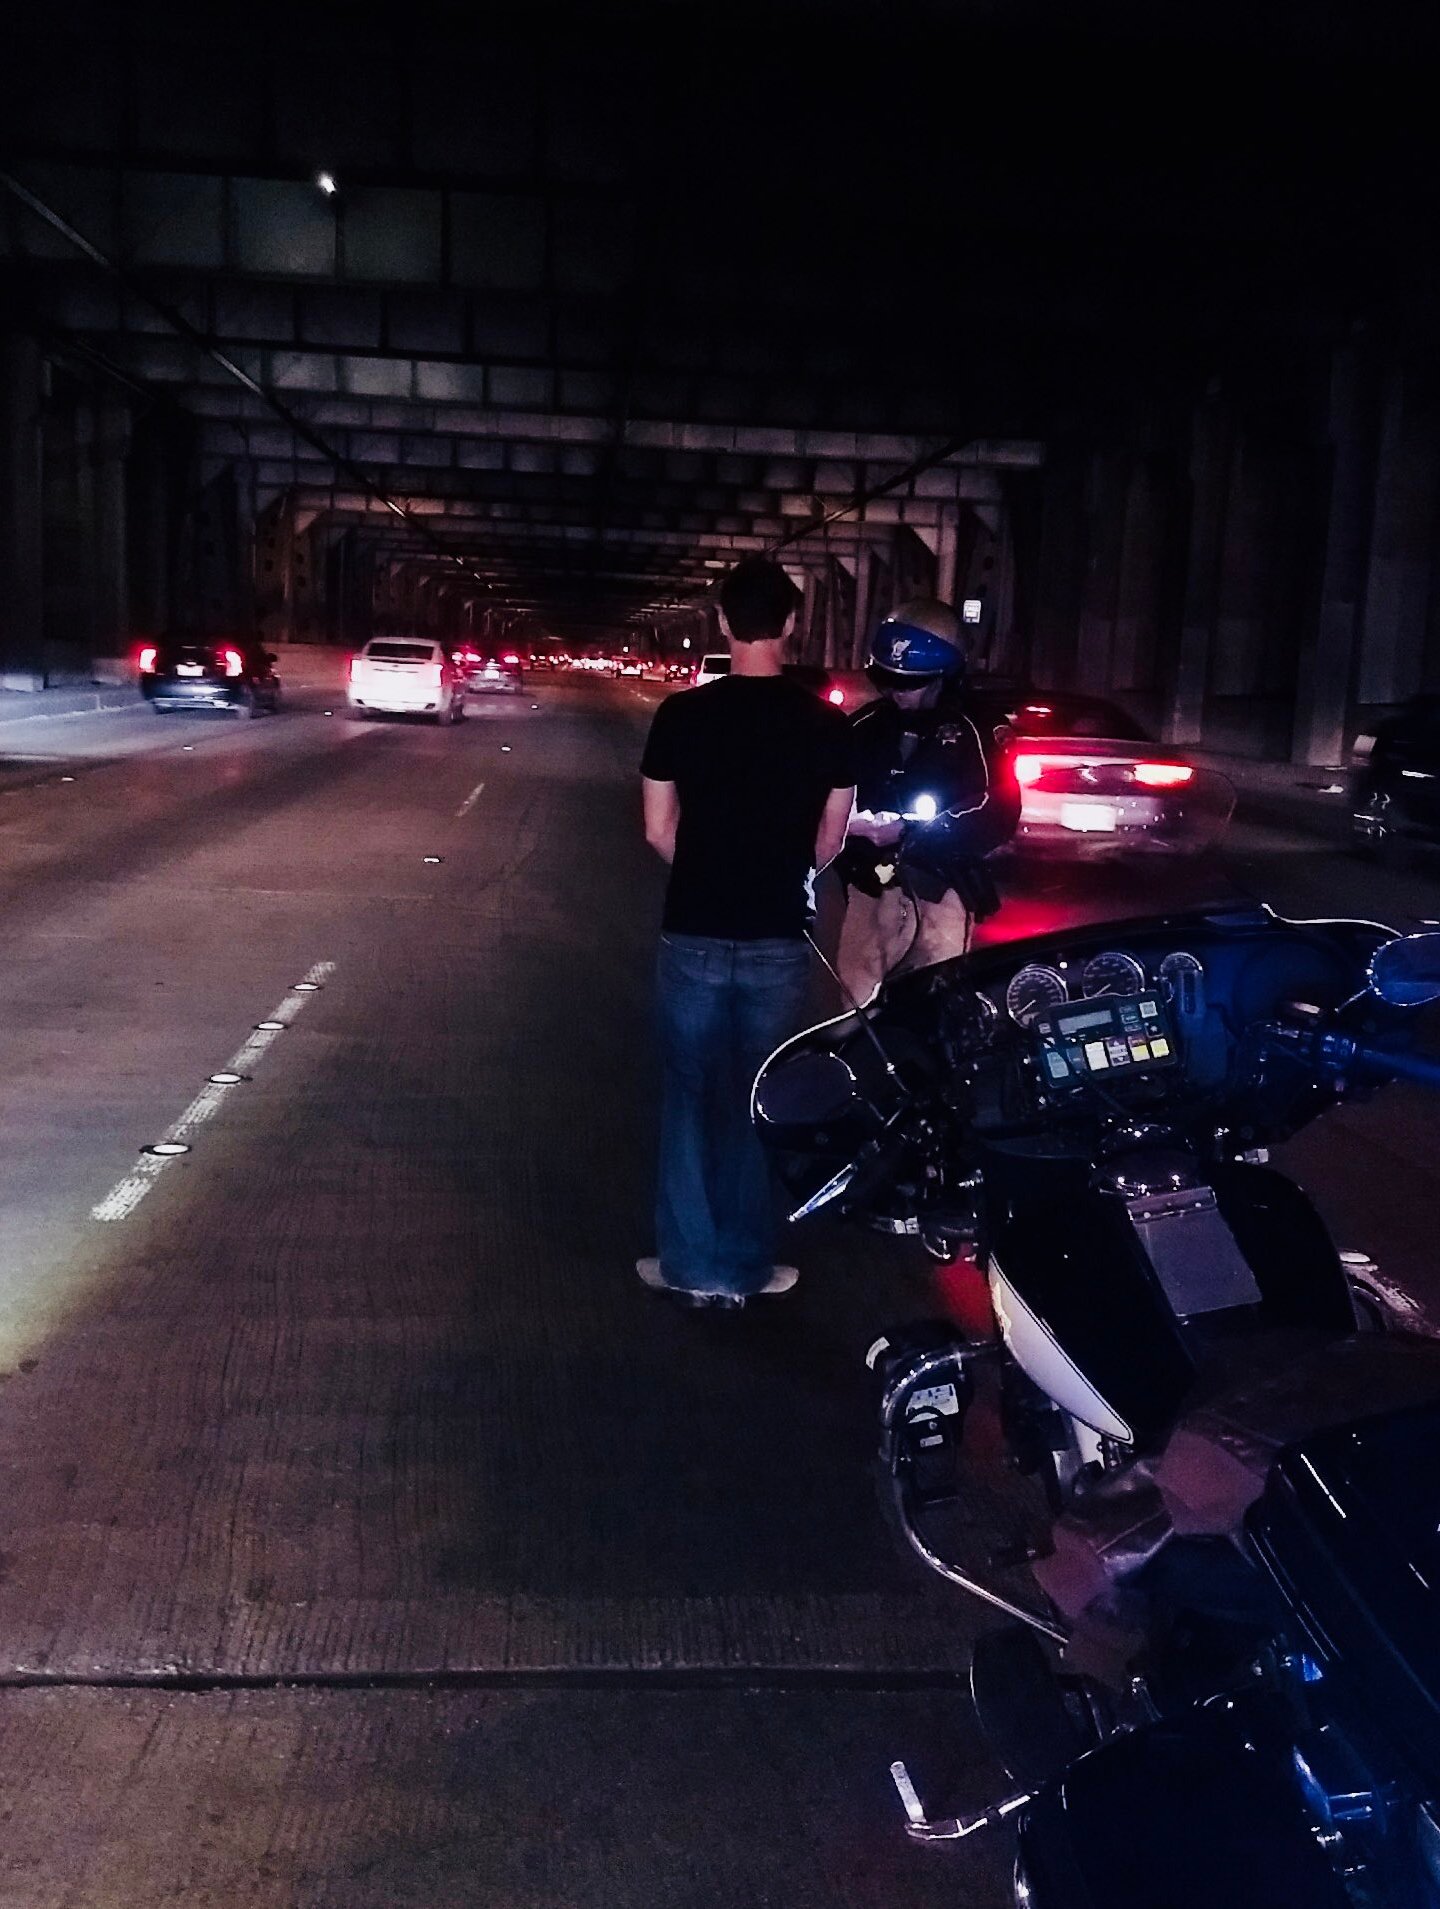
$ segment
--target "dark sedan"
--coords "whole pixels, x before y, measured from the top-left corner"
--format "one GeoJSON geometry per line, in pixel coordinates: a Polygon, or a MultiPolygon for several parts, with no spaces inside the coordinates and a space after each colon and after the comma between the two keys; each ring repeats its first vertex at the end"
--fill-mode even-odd
{"type": "Polygon", "coordinates": [[[524,687],[523,666],[518,652],[508,650],[484,655],[470,644],[462,644],[451,652],[452,661],[459,672],[464,693],[469,696],[493,693],[518,695],[524,687]]]}
{"type": "Polygon", "coordinates": [[[141,644],[137,658],[140,694],[161,714],[177,711],[222,711],[248,717],[279,710],[282,684],[274,671],[275,655],[252,636],[211,637],[181,634],[141,644]]]}
{"type": "Polygon", "coordinates": [[[1417,696],[1396,715],[1380,723],[1373,734],[1358,737],[1354,746],[1352,784],[1352,828],[1355,847],[1361,853],[1401,853],[1412,842],[1434,845],[1440,841],[1440,696],[1417,696]]]}

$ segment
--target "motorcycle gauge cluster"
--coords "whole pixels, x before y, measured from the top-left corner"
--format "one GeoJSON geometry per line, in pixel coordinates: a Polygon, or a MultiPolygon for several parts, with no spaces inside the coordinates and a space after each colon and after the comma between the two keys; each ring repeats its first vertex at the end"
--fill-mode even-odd
{"type": "Polygon", "coordinates": [[[1065,1003],[1068,997],[1066,982],[1058,970],[1044,964],[1028,964],[1013,976],[1006,989],[1005,1004],[1012,1019],[1021,1027],[1029,1027],[1036,1018],[1065,1003]]]}

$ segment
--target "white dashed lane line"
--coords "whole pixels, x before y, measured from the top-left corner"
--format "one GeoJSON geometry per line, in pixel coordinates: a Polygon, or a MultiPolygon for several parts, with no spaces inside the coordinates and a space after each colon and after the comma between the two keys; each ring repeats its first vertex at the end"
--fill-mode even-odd
{"type": "Polygon", "coordinates": [[[473,807],[483,792],[486,784],[481,780],[467,796],[456,811],[457,818],[465,816],[473,807]]]}
{"type": "Polygon", "coordinates": [[[153,1146],[179,1149],[179,1153],[147,1152],[135,1167],[92,1209],[92,1217],[100,1222],[118,1221],[131,1215],[172,1159],[189,1151],[190,1136],[216,1114],[235,1086],[245,1079],[276,1038],[292,1023],[312,996],[334,971],[335,963],[326,961],[316,963],[267,1018],[256,1024],[251,1035],[215,1075],[153,1146]]]}

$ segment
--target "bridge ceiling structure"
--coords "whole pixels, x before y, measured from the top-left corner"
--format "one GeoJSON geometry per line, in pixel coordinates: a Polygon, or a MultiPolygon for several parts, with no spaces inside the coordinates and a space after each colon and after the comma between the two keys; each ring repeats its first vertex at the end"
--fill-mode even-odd
{"type": "Polygon", "coordinates": [[[1411,196],[1375,192],[1386,165],[1404,169],[1406,69],[1306,8],[1212,10],[1203,25],[1137,7],[1067,13],[1039,6],[801,4],[699,10],[659,1],[602,8],[232,4],[197,9],[64,0],[14,21],[0,105],[12,191],[0,204],[0,266],[11,311],[59,350],[193,421],[203,476],[232,467],[255,515],[287,499],[305,521],[359,532],[381,560],[454,575],[486,600],[548,624],[651,616],[690,600],[740,551],[781,547],[850,563],[903,526],[930,540],[958,509],[996,509],[1068,419],[1139,383],[1163,407],[1219,363],[1286,355],[1381,311],[1414,263],[1411,196]],[[1380,153],[1355,98],[1399,88],[1393,148],[1380,153]]]}

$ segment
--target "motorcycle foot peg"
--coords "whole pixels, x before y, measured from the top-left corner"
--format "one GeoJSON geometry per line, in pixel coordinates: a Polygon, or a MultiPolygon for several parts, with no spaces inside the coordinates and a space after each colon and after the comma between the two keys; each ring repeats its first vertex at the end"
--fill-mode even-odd
{"type": "Polygon", "coordinates": [[[972,1815],[932,1821],[928,1816],[904,1762],[898,1759],[890,1765],[890,1775],[906,1817],[906,1832],[913,1840],[925,1842],[959,1841],[978,1831],[998,1824],[1032,1799],[1032,1791],[1021,1791],[1009,1796],[972,1815]]]}

